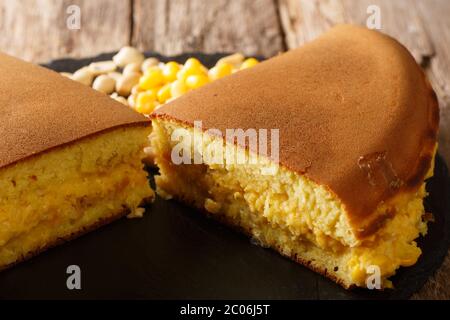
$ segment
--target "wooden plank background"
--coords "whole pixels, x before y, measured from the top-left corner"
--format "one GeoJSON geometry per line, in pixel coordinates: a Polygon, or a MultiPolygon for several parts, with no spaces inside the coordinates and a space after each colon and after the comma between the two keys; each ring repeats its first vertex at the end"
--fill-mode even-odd
{"type": "MultiPolygon", "coordinates": [[[[369,5],[377,5],[381,10],[382,31],[395,37],[407,47],[426,71],[439,97],[441,109],[440,152],[450,164],[450,18],[450,1],[446,0],[246,0],[97,0],[0,0],[0,50],[33,62],[42,62],[61,57],[83,57],[116,50],[125,45],[133,45],[143,50],[150,50],[169,55],[196,51],[211,52],[242,52],[248,55],[260,55],[268,57],[310,41],[337,23],[346,22],[365,25],[368,17],[367,9],[369,5]],[[69,5],[78,5],[81,10],[81,29],[71,31],[66,27],[67,9],[69,5]]],[[[414,298],[450,299],[450,256],[447,255],[446,261],[439,271],[414,298]]]]}

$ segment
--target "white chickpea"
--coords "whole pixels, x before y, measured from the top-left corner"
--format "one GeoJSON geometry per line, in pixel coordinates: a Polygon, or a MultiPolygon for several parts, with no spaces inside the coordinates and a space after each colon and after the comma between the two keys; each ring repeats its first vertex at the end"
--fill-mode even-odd
{"type": "Polygon", "coordinates": [[[129,96],[127,100],[128,101],[128,105],[132,108],[134,108],[136,104],[136,95],[133,94],[129,96]]]}
{"type": "Polygon", "coordinates": [[[121,49],[113,58],[114,63],[119,67],[124,67],[129,64],[133,63],[137,63],[141,64],[144,60],[145,58],[143,54],[138,50],[137,49],[132,47],[126,46],[121,49]]]}
{"type": "Polygon", "coordinates": [[[94,62],[89,65],[89,69],[95,77],[102,74],[106,74],[115,71],[117,67],[113,61],[102,61],[100,62],[94,62]]]}
{"type": "Polygon", "coordinates": [[[141,76],[139,73],[127,73],[129,74],[125,74],[117,81],[115,89],[118,94],[125,97],[129,96],[133,87],[138,83],[141,76]]]}
{"type": "Polygon", "coordinates": [[[114,90],[115,86],[116,83],[114,79],[106,75],[99,75],[95,80],[92,86],[94,90],[108,94],[110,94],[115,91],[114,90]]]}
{"type": "Polygon", "coordinates": [[[141,73],[141,64],[139,63],[133,63],[126,65],[124,69],[123,70],[123,75],[126,75],[132,73],[141,73]]]}
{"type": "Polygon", "coordinates": [[[147,58],[147,60],[146,58],[142,64],[141,69],[141,70],[144,74],[149,68],[156,66],[158,66],[160,62],[157,58],[147,58]]]}
{"type": "Polygon", "coordinates": [[[72,74],[71,79],[78,82],[83,84],[89,86],[91,85],[94,78],[94,76],[92,72],[90,71],[88,67],[83,67],[72,74]]]}
{"type": "Polygon", "coordinates": [[[127,99],[121,96],[119,96],[115,91],[114,93],[110,95],[110,97],[118,102],[119,102],[127,106],[129,106],[128,103],[127,99]]]}
{"type": "Polygon", "coordinates": [[[65,77],[70,78],[72,77],[72,74],[67,72],[60,72],[60,76],[61,75],[65,77]]]}
{"type": "Polygon", "coordinates": [[[113,72],[111,72],[107,73],[107,75],[115,80],[116,82],[117,84],[117,82],[122,76],[123,75],[119,72],[115,71],[113,72]]]}
{"type": "Polygon", "coordinates": [[[240,53],[236,53],[222,58],[217,61],[217,65],[221,64],[222,63],[227,63],[232,65],[236,68],[240,67],[240,66],[243,62],[245,58],[246,57],[242,54],[240,53]]]}

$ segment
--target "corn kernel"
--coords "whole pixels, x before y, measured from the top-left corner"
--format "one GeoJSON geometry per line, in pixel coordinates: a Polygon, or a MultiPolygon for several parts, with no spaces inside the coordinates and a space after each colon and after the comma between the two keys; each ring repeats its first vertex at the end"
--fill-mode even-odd
{"type": "Polygon", "coordinates": [[[192,75],[204,75],[207,73],[206,72],[203,68],[203,66],[197,66],[191,65],[193,66],[183,67],[177,74],[177,79],[183,81],[183,82],[186,81],[187,78],[192,75]]]}
{"type": "Polygon", "coordinates": [[[212,80],[216,80],[225,76],[232,74],[233,68],[233,67],[231,64],[227,63],[221,63],[217,65],[209,70],[209,76],[211,79],[212,80]]]}
{"type": "Polygon", "coordinates": [[[185,62],[184,67],[187,68],[192,68],[192,67],[196,68],[201,69],[202,65],[200,61],[198,59],[194,58],[190,58],[185,62]]]}
{"type": "Polygon", "coordinates": [[[180,67],[178,63],[172,61],[165,64],[162,70],[163,74],[164,77],[166,82],[171,82],[176,80],[178,71],[180,70],[180,67]]]}
{"type": "Polygon", "coordinates": [[[151,68],[140,78],[139,85],[141,89],[148,90],[162,85],[166,82],[165,81],[162,71],[158,68],[159,69],[153,68],[151,68]]]}
{"type": "Polygon", "coordinates": [[[156,94],[155,90],[148,90],[150,91],[140,92],[138,95],[136,100],[135,109],[137,112],[145,114],[150,114],[155,109],[156,105],[156,94]]]}
{"type": "Polygon", "coordinates": [[[241,65],[245,58],[243,54],[241,53],[236,53],[222,58],[218,60],[217,65],[221,64],[222,63],[228,63],[232,65],[234,67],[238,67],[241,65]]]}
{"type": "Polygon", "coordinates": [[[208,83],[209,82],[209,78],[207,76],[203,75],[190,75],[192,76],[188,76],[186,80],[186,85],[191,89],[196,89],[208,83]]]}
{"type": "Polygon", "coordinates": [[[242,64],[240,69],[246,69],[254,66],[258,64],[260,62],[257,59],[253,58],[249,58],[245,60],[242,64]]]}
{"type": "Polygon", "coordinates": [[[170,91],[172,98],[176,98],[187,92],[187,88],[184,82],[180,80],[177,80],[171,83],[170,91]]]}
{"type": "Polygon", "coordinates": [[[143,73],[145,75],[154,71],[157,71],[162,69],[157,65],[155,66],[151,66],[146,69],[145,70],[143,73]]]}
{"type": "Polygon", "coordinates": [[[153,89],[150,89],[150,90],[139,92],[137,96],[137,102],[141,101],[143,102],[152,101],[156,100],[157,97],[156,96],[157,90],[153,89]]]}
{"type": "Polygon", "coordinates": [[[157,96],[158,100],[160,103],[164,103],[169,99],[171,98],[171,84],[167,84],[158,90],[157,96]]]}

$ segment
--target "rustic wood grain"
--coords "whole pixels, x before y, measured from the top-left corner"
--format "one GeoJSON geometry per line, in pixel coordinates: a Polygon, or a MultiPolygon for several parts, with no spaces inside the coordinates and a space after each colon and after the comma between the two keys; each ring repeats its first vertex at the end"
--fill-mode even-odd
{"type": "Polygon", "coordinates": [[[351,23],[365,26],[368,17],[367,8],[371,5],[375,5],[379,7],[381,12],[381,31],[394,37],[404,44],[412,53],[419,63],[433,54],[433,47],[421,21],[419,13],[414,1],[408,0],[299,0],[279,0],[279,7],[282,24],[284,28],[286,36],[286,40],[289,48],[293,48],[313,39],[338,23],[351,23]]]}
{"type": "Polygon", "coordinates": [[[53,58],[91,56],[102,52],[116,50],[130,42],[131,26],[130,20],[131,14],[131,2],[127,0],[97,0],[93,1],[85,0],[0,0],[0,50],[32,62],[45,62],[53,58]],[[81,10],[81,30],[71,30],[67,28],[66,21],[69,16],[66,11],[69,5],[79,5],[81,10]]]}
{"type": "Polygon", "coordinates": [[[440,151],[445,157],[450,165],[450,19],[447,17],[450,12],[450,1],[446,0],[434,0],[432,1],[417,1],[418,8],[424,21],[424,25],[429,36],[432,40],[435,54],[430,60],[427,70],[428,75],[440,99],[441,114],[440,147],[440,151]]]}
{"type": "Polygon", "coordinates": [[[200,0],[185,1],[181,0],[154,0],[150,1],[136,0],[134,4],[134,27],[132,43],[142,50],[152,50],[167,55],[172,55],[187,52],[200,51],[209,53],[220,52],[241,52],[247,55],[262,55],[268,57],[275,55],[284,49],[280,26],[277,15],[275,2],[271,0],[236,0],[232,1],[224,0],[212,0],[208,1],[200,0]]]}
{"type": "MultiPolygon", "coordinates": [[[[440,127],[440,140],[439,152],[446,158],[447,164],[450,164],[450,21],[447,16],[450,11],[450,1],[444,0],[422,1],[416,0],[427,33],[432,40],[435,54],[430,60],[427,72],[434,88],[439,96],[441,112],[440,127]]],[[[443,264],[434,277],[429,280],[421,292],[420,291],[414,298],[433,299],[450,299],[450,254],[448,254],[443,264]]]]}
{"type": "MultiPolygon", "coordinates": [[[[450,164],[450,23],[446,13],[450,12],[450,1],[444,0],[339,0],[278,0],[279,10],[288,48],[293,48],[313,39],[336,24],[341,23],[350,23],[365,25],[368,16],[367,9],[370,4],[380,6],[381,14],[382,31],[396,38],[410,50],[415,58],[425,69],[440,99],[441,113],[440,137],[439,142],[440,147],[439,151],[450,164]]],[[[444,263],[435,276],[430,279],[422,290],[413,297],[417,299],[450,299],[450,254],[448,254],[444,263]]]]}

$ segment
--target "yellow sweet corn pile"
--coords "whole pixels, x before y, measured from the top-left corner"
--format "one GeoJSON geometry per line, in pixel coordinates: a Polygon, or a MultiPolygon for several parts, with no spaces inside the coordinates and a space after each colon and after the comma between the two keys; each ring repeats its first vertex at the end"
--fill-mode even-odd
{"type": "Polygon", "coordinates": [[[252,67],[258,63],[258,60],[254,58],[242,59],[241,63],[232,64],[225,59],[220,61],[212,68],[208,70],[197,58],[189,58],[183,65],[173,61],[162,63],[145,70],[139,81],[139,87],[135,104],[134,109],[138,112],[145,114],[151,113],[154,109],[170,100],[178,97],[191,90],[196,89],[213,81],[231,74],[236,71],[252,67]]]}

